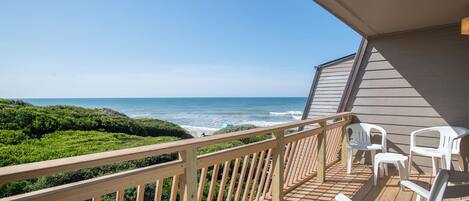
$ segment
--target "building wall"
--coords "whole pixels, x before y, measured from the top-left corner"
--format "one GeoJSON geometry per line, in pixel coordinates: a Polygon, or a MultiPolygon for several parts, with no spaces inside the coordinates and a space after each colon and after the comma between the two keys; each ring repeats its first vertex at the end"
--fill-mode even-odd
{"type": "Polygon", "coordinates": [[[341,99],[344,93],[344,89],[347,83],[349,76],[351,72],[354,60],[354,56],[350,56],[348,59],[319,68],[316,73],[319,73],[316,76],[317,81],[313,81],[313,85],[311,89],[310,96],[306,104],[305,111],[307,115],[305,118],[311,119],[326,115],[336,114],[340,103],[341,99]]]}
{"type": "MultiPolygon", "coordinates": [[[[347,110],[355,113],[357,121],[377,124],[382,126],[388,131],[388,146],[390,151],[399,153],[408,154],[410,141],[410,132],[425,127],[444,125],[462,126],[469,128],[469,37],[460,35],[458,26],[450,26],[424,31],[398,34],[370,39],[352,91],[351,96],[347,103],[347,110]]],[[[437,146],[438,138],[433,134],[429,133],[428,135],[418,138],[418,144],[428,146],[437,146]]],[[[421,171],[427,171],[431,166],[431,159],[423,157],[416,157],[415,161],[421,171]]],[[[469,139],[467,136],[463,141],[462,149],[466,163],[466,171],[469,152],[469,139]]]]}

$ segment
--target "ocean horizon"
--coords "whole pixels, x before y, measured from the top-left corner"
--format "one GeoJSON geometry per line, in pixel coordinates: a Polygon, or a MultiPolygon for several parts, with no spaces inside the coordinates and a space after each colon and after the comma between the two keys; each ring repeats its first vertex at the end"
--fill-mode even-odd
{"type": "Polygon", "coordinates": [[[208,135],[228,125],[235,125],[250,124],[261,127],[270,126],[293,121],[301,119],[302,114],[307,98],[305,97],[161,97],[157,98],[26,98],[20,99],[38,106],[63,105],[71,105],[89,108],[109,108],[125,114],[130,117],[135,118],[155,118],[171,122],[179,125],[187,130],[194,136],[199,136],[203,133],[208,135]]]}

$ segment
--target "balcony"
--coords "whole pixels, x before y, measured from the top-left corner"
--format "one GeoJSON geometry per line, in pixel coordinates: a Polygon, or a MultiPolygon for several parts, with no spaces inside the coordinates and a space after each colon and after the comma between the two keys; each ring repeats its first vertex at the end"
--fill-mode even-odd
{"type": "MultiPolygon", "coordinates": [[[[344,129],[351,121],[352,113],[346,112],[314,119],[299,121],[280,125],[226,134],[134,148],[33,163],[0,168],[0,184],[68,171],[100,166],[113,163],[177,152],[179,159],[154,165],[122,172],[5,198],[1,200],[112,200],[123,201],[126,189],[136,188],[138,201],[147,200],[234,200],[332,200],[337,193],[342,193],[356,200],[411,200],[415,195],[409,191],[400,191],[398,176],[391,176],[374,187],[371,183],[372,173],[368,165],[354,165],[353,174],[347,175],[344,167],[340,160],[346,153],[340,148],[346,144],[343,137],[344,129]],[[197,149],[205,146],[263,135],[271,135],[270,139],[203,155],[197,155],[197,149]],[[154,186],[152,197],[145,195],[145,186],[154,186]]],[[[429,185],[432,177],[415,174],[411,178],[429,185]]]]}

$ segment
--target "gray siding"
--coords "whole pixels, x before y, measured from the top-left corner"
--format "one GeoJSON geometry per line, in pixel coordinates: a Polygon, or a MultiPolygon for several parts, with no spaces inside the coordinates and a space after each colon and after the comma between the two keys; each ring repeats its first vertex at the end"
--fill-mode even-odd
{"type": "MultiPolygon", "coordinates": [[[[391,152],[396,152],[408,154],[410,141],[410,132],[425,127],[444,125],[449,125],[469,127],[469,37],[460,35],[458,27],[454,26],[426,31],[415,32],[370,39],[369,43],[349,100],[346,109],[355,113],[357,121],[378,124],[384,127],[388,132],[388,144],[391,152]]],[[[418,138],[419,143],[430,146],[435,146],[438,142],[438,138],[430,135],[425,137],[418,138]]],[[[415,159],[421,170],[427,171],[431,166],[431,159],[419,157],[415,159]]],[[[467,163],[469,153],[469,139],[463,139],[462,151],[467,163]]]]}
{"type": "Polygon", "coordinates": [[[352,55],[343,60],[327,65],[318,68],[316,73],[318,73],[317,78],[317,82],[313,82],[312,90],[308,99],[307,105],[305,111],[307,115],[303,118],[316,118],[321,116],[333,114],[337,113],[344,90],[351,72],[354,60],[354,56],[352,55]]]}

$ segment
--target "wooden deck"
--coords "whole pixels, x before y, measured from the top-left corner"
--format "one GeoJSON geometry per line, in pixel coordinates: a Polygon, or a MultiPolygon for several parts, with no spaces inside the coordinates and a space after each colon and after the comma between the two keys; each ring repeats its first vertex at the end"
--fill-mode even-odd
{"type": "MultiPolygon", "coordinates": [[[[415,200],[416,196],[412,191],[407,190],[401,191],[399,183],[399,176],[394,168],[390,168],[389,173],[390,177],[380,178],[377,185],[373,186],[371,166],[365,165],[354,165],[351,176],[346,174],[346,168],[339,163],[336,163],[326,171],[326,182],[322,183],[318,182],[314,178],[306,182],[287,194],[284,199],[289,201],[306,200],[334,200],[334,198],[339,192],[354,200],[363,200],[368,201],[377,200],[390,201],[388,200],[408,201],[415,200]]],[[[409,179],[429,189],[432,181],[433,177],[429,175],[420,175],[414,172],[409,179]]],[[[469,200],[469,197],[461,198],[456,198],[448,195],[451,199],[446,200],[469,200]]]]}

